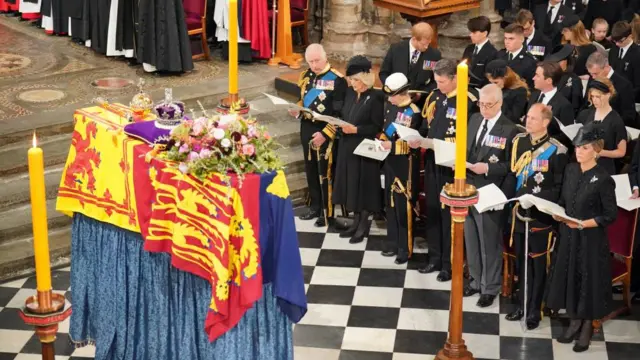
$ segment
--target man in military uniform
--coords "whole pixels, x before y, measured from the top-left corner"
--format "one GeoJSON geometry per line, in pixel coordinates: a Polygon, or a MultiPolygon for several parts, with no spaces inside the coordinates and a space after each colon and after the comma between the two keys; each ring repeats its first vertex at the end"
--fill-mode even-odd
{"type": "Polygon", "coordinates": [[[423,92],[414,94],[414,100],[419,106],[424,103],[424,99],[436,86],[433,80],[433,70],[438,61],[442,58],[439,50],[429,46],[433,38],[434,32],[430,25],[424,22],[420,22],[412,26],[411,33],[412,37],[408,40],[404,40],[391,46],[384,59],[380,69],[379,76],[382,83],[386,83],[387,77],[394,73],[400,72],[406,76],[411,84],[410,90],[423,92]]]}
{"type": "MultiPolygon", "coordinates": [[[[530,108],[526,117],[526,125],[527,133],[519,134],[514,138],[511,157],[511,180],[515,183],[516,197],[528,194],[556,203],[559,198],[562,187],[564,169],[568,162],[567,148],[554,138],[549,137],[547,129],[552,120],[553,114],[549,107],[541,103],[536,103],[530,108]]],[[[541,319],[543,295],[553,238],[552,226],[554,222],[551,216],[543,213],[528,203],[518,202],[513,208],[511,241],[514,245],[520,272],[519,277],[519,308],[513,312],[506,315],[505,320],[517,321],[523,318],[526,308],[526,327],[531,330],[537,328],[541,319]],[[525,277],[525,260],[527,265],[527,269],[525,277]],[[525,240],[529,245],[525,249],[525,240]],[[525,298],[525,288],[527,293],[525,298]]]]}
{"type": "Polygon", "coordinates": [[[528,49],[524,47],[524,29],[520,24],[512,23],[504,29],[504,41],[505,49],[499,50],[497,57],[499,59],[507,60],[507,65],[524,80],[526,81],[530,88],[533,87],[533,77],[535,73],[537,61],[535,57],[526,50],[528,49]]]}
{"type": "MultiPolygon", "coordinates": [[[[385,105],[385,122],[380,139],[383,140],[382,147],[391,152],[384,162],[385,198],[387,222],[387,240],[384,245],[382,255],[387,257],[396,256],[395,264],[405,264],[413,253],[413,211],[417,194],[414,189],[419,179],[419,150],[411,149],[405,141],[399,139],[397,128],[404,127],[416,129],[420,128],[422,121],[421,110],[412,102],[408,91],[411,85],[405,75],[401,73],[395,73],[387,77],[383,90],[388,97],[388,101],[385,105]]],[[[427,135],[425,130],[422,136],[427,135]]]]}
{"type": "MultiPolygon", "coordinates": [[[[309,211],[301,216],[302,221],[317,218],[314,226],[321,227],[333,222],[333,205],[331,201],[331,191],[332,172],[335,167],[333,156],[335,150],[334,142],[336,135],[336,130],[334,126],[320,121],[315,121],[311,113],[304,111],[300,112],[291,111],[292,115],[300,118],[300,133],[305,161],[305,169],[310,198],[309,211]]],[[[301,90],[300,99],[298,104],[317,113],[336,117],[340,117],[347,85],[343,76],[328,63],[325,51],[320,44],[311,44],[306,49],[305,58],[310,68],[301,74],[298,84],[301,90]]]]}
{"type": "MultiPolygon", "coordinates": [[[[434,149],[428,149],[425,154],[425,177],[426,209],[427,222],[426,227],[426,236],[429,252],[429,262],[418,270],[422,273],[430,273],[434,271],[439,271],[437,280],[443,282],[451,279],[451,221],[450,210],[441,205],[439,197],[444,184],[453,182],[453,169],[435,165],[434,149]]],[[[457,64],[455,60],[449,59],[443,59],[438,62],[434,70],[435,81],[438,88],[432,92],[426,100],[422,113],[425,119],[421,126],[421,133],[428,132],[428,138],[455,142],[456,132],[456,88],[457,84],[456,73],[457,64]]],[[[477,109],[475,105],[477,99],[472,93],[468,93],[468,106],[469,114],[473,114],[477,109]]],[[[410,141],[410,147],[415,148],[420,147],[420,141],[410,141]]]]}

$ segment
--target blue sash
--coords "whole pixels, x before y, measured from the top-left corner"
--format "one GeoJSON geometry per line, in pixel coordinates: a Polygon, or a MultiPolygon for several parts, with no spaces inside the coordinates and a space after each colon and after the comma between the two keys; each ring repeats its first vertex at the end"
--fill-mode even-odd
{"type": "Polygon", "coordinates": [[[524,174],[527,174],[527,179],[533,175],[534,171],[532,171],[532,166],[533,160],[548,160],[558,147],[554,145],[550,145],[544,152],[534,159],[531,159],[531,162],[517,175],[517,179],[516,192],[523,186],[525,179],[524,174]]]}
{"type": "Polygon", "coordinates": [[[385,135],[391,140],[393,135],[396,133],[396,128],[393,122],[391,124],[390,122],[385,131],[385,135]]]}
{"type": "MultiPolygon", "coordinates": [[[[303,106],[307,108],[311,105],[323,90],[317,89],[315,86],[308,90],[308,91],[305,95],[303,101],[303,106]]],[[[337,75],[332,71],[328,71],[326,74],[321,77],[317,78],[317,80],[334,81],[337,79],[337,75]]]]}

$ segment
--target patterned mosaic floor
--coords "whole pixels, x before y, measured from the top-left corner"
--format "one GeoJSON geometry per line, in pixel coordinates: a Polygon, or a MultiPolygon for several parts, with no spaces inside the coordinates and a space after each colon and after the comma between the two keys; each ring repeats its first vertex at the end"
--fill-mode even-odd
{"type": "MultiPolygon", "coordinates": [[[[0,15],[0,121],[55,109],[66,105],[87,103],[97,97],[113,98],[118,96],[133,95],[137,90],[136,85],[140,77],[144,78],[149,91],[162,88],[188,86],[226,77],[227,64],[218,58],[211,61],[196,61],[194,71],[180,76],[159,76],[143,72],[142,66],[130,66],[126,60],[119,58],[109,58],[96,53],[89,48],[76,44],[69,37],[45,35],[44,31],[14,18],[0,15]]],[[[240,74],[252,72],[252,67],[265,65],[254,64],[242,66],[240,74]]]]}
{"type": "MultiPolygon", "coordinates": [[[[296,221],[300,248],[304,269],[309,307],[308,315],[294,328],[295,358],[304,360],[429,360],[444,343],[447,335],[449,294],[450,283],[437,283],[435,274],[422,275],[415,270],[426,255],[423,243],[419,242],[416,257],[407,264],[400,266],[394,264],[393,259],[380,256],[381,243],[385,236],[385,230],[374,225],[369,240],[353,246],[331,229],[313,227],[313,221],[296,221]]],[[[475,306],[478,295],[464,300],[464,340],[477,359],[540,360],[634,360],[640,352],[640,306],[635,306],[633,315],[606,322],[602,332],[594,337],[589,351],[578,355],[572,352],[571,345],[560,344],[555,340],[569,323],[566,319],[543,319],[540,328],[525,333],[519,324],[504,320],[504,315],[514,308],[510,300],[502,299],[489,308],[481,309],[475,306]]],[[[18,315],[18,310],[26,297],[35,293],[35,279],[31,277],[0,285],[0,360],[38,360],[39,345],[30,328],[24,325],[18,315]]],[[[70,344],[67,336],[69,325],[68,321],[62,324],[56,345],[57,360],[90,358],[95,354],[92,346],[76,349],[70,344]]],[[[72,301],[68,268],[53,272],[53,287],[72,301]]]]}

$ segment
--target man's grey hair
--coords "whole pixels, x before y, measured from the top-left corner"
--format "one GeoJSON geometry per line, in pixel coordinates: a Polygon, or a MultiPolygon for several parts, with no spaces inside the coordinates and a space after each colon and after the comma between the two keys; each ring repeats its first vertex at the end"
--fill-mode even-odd
{"type": "Polygon", "coordinates": [[[456,75],[457,69],[457,61],[453,59],[440,59],[437,63],[433,71],[435,75],[448,77],[451,79],[456,75]]]}
{"type": "Polygon", "coordinates": [[[492,102],[502,102],[503,98],[502,89],[501,91],[500,87],[494,84],[488,84],[481,88],[479,92],[479,96],[481,101],[489,100],[492,102]]]}
{"type": "Polygon", "coordinates": [[[306,48],[305,53],[305,60],[310,55],[315,53],[319,53],[323,60],[327,60],[327,55],[322,45],[318,43],[312,43],[306,48]]]}
{"type": "Polygon", "coordinates": [[[587,69],[593,66],[596,66],[603,69],[609,65],[608,58],[608,57],[605,53],[600,51],[596,51],[591,54],[588,58],[586,62],[586,65],[587,69]]]}

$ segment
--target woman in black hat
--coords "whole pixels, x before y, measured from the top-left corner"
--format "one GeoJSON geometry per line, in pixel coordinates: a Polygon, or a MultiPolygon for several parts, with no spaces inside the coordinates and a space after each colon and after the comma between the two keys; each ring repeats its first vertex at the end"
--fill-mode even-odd
{"type": "Polygon", "coordinates": [[[486,76],[489,81],[502,89],[503,97],[502,114],[515,124],[522,124],[525,122],[521,120],[524,116],[530,93],[526,82],[508,66],[506,61],[501,59],[497,59],[490,62],[486,67],[486,76]]]}
{"type": "Polygon", "coordinates": [[[554,48],[552,54],[548,55],[545,60],[558,63],[564,72],[562,77],[557,86],[558,91],[568,100],[571,102],[574,110],[574,116],[578,113],[583,106],[584,102],[582,80],[578,77],[573,70],[575,66],[577,53],[574,46],[570,44],[565,44],[563,45],[559,45],[554,48]]]}
{"type": "Polygon", "coordinates": [[[590,81],[588,86],[587,97],[593,106],[581,111],[576,119],[576,123],[581,123],[585,125],[593,123],[603,129],[603,134],[604,148],[600,153],[598,159],[598,164],[604,168],[611,175],[616,175],[616,168],[614,159],[619,159],[624,157],[626,153],[627,143],[627,133],[624,122],[620,115],[612,108],[609,102],[610,98],[616,94],[612,84],[608,78],[597,78],[594,80],[590,81]]]}
{"type": "Polygon", "coordinates": [[[562,336],[557,339],[561,343],[570,343],[577,337],[573,350],[577,352],[586,351],[589,347],[592,331],[592,320],[600,319],[609,314],[612,299],[611,282],[610,254],[606,227],[614,222],[617,214],[617,207],[614,181],[605,169],[597,163],[597,158],[604,146],[604,133],[603,128],[590,124],[581,128],[573,141],[577,162],[569,164],[565,170],[563,186],[558,204],[565,207],[567,216],[579,220],[576,222],[553,216],[560,223],[558,241],[555,246],[555,260],[550,270],[545,295],[546,305],[553,310],[565,309],[571,319],[571,323],[562,336]]]}
{"type": "Polygon", "coordinates": [[[573,71],[580,77],[585,76],[588,78],[588,73],[585,64],[590,54],[598,50],[597,49],[588,38],[586,30],[583,24],[577,15],[572,14],[564,19],[562,25],[563,26],[562,33],[563,38],[562,41],[563,44],[570,44],[576,47],[577,55],[573,71]]]}
{"type": "Polygon", "coordinates": [[[368,220],[370,214],[381,210],[382,198],[381,199],[380,163],[376,160],[352,154],[358,145],[365,139],[374,139],[381,130],[384,122],[384,94],[379,90],[373,89],[375,76],[371,71],[371,63],[365,56],[357,55],[349,60],[346,71],[346,75],[350,85],[346,92],[344,104],[342,110],[342,119],[350,124],[343,127],[338,153],[334,183],[333,199],[334,203],[342,205],[355,213],[354,221],[348,229],[340,233],[340,237],[350,237],[350,243],[359,243],[368,235],[370,224],[368,220]]]}

